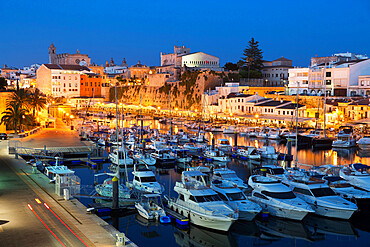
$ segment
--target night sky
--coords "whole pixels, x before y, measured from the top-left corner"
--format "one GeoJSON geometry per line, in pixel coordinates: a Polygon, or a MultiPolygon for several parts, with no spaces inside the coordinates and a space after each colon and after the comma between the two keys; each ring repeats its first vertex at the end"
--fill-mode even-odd
{"type": "Polygon", "coordinates": [[[185,45],[191,48],[191,52],[202,51],[219,57],[221,65],[228,61],[237,62],[251,37],[259,41],[266,60],[272,60],[283,56],[293,60],[293,66],[308,66],[312,55],[325,56],[338,52],[370,53],[370,0],[330,0],[293,1],[281,0],[249,1],[245,0],[237,1],[190,1],[123,1],[84,1],[80,0],[48,1],[10,1],[0,0],[0,63],[18,67],[38,63],[48,63],[48,47],[52,41],[57,48],[57,53],[75,53],[77,49],[91,57],[93,62],[101,64],[113,57],[117,64],[125,57],[129,65],[136,64],[138,60],[147,65],[160,65],[160,52],[173,52],[173,45],[185,45]]]}

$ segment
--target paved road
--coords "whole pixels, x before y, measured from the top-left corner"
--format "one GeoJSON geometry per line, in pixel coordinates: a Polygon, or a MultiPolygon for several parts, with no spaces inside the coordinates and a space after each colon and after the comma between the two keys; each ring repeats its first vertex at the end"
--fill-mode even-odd
{"type": "MultiPolygon", "coordinates": [[[[0,155],[0,246],[8,246],[6,247],[19,246],[25,247],[34,246],[87,246],[72,232],[79,232],[75,230],[69,230],[50,210],[44,205],[44,201],[40,198],[40,204],[34,200],[40,197],[33,191],[27,183],[10,168],[13,160],[1,152],[0,155]]],[[[76,235],[84,240],[84,236],[76,235]]],[[[23,174],[22,176],[27,176],[23,174]]]]}

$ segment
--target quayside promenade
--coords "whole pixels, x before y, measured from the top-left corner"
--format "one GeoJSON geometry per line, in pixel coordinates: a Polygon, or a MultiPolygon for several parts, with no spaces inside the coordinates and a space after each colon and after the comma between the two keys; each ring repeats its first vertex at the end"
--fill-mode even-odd
{"type": "MultiPolygon", "coordinates": [[[[14,155],[8,155],[8,141],[0,141],[0,236],[1,246],[94,246],[116,246],[116,234],[120,233],[112,226],[107,223],[96,215],[87,213],[86,207],[76,199],[66,200],[62,197],[55,194],[55,185],[49,183],[49,179],[44,175],[38,172],[33,174],[32,169],[22,158],[15,159],[14,155]]],[[[35,135],[20,140],[24,146],[30,147],[59,146],[86,145],[79,141],[77,133],[60,124],[56,129],[50,130],[45,129],[35,135]]],[[[137,246],[126,238],[125,241],[127,246],[137,246]]]]}

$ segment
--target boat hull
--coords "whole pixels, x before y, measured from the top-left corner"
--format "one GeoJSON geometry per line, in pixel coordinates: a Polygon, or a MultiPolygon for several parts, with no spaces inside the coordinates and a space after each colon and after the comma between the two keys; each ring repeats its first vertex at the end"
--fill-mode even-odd
{"type": "Polygon", "coordinates": [[[356,211],[352,210],[347,210],[331,208],[323,206],[313,205],[311,203],[311,206],[314,210],[317,215],[323,216],[331,218],[344,219],[350,219],[353,214],[356,211]]]}
{"type": "Polygon", "coordinates": [[[212,215],[206,215],[204,214],[191,209],[189,209],[183,206],[173,202],[174,203],[168,203],[172,210],[173,210],[184,216],[189,218],[190,223],[194,224],[195,225],[219,231],[223,231],[225,232],[229,231],[229,230],[235,219],[225,217],[221,217],[212,215]]]}

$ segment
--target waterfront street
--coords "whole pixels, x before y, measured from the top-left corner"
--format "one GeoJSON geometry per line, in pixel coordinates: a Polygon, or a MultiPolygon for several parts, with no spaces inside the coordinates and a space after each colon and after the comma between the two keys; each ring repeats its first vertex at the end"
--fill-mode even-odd
{"type": "MultiPolygon", "coordinates": [[[[75,199],[67,201],[53,193],[55,185],[49,183],[49,179],[42,173],[32,174],[32,168],[22,159],[15,159],[13,155],[8,155],[7,141],[0,141],[0,234],[1,246],[115,246],[115,234],[119,232],[96,216],[94,215],[86,214],[86,208],[80,202],[75,199]],[[36,197],[39,201],[35,201],[36,197]]],[[[37,134],[40,138],[34,139],[37,136],[33,136],[23,139],[22,141],[32,147],[39,145],[78,145],[75,141],[78,136],[76,132],[64,130],[62,126],[54,130],[45,130],[37,134]],[[58,141],[54,144],[52,136],[58,141]],[[66,140],[65,144],[62,140],[66,140]]]]}

